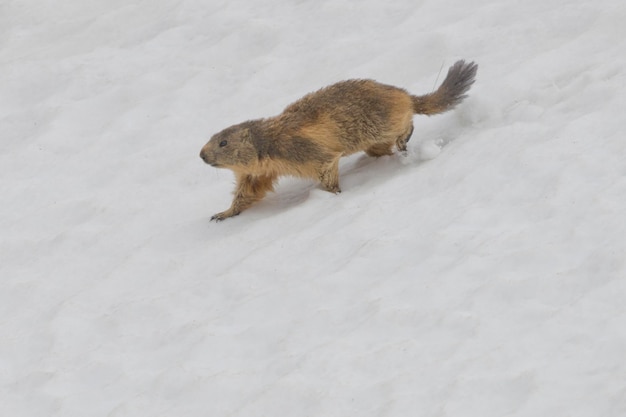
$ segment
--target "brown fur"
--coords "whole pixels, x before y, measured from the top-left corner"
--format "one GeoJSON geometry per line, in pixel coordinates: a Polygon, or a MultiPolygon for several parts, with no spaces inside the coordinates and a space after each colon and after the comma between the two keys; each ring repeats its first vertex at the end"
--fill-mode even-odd
{"type": "Polygon", "coordinates": [[[369,80],[350,80],[337,83],[305,96],[287,107],[280,115],[271,118],[248,121],[228,128],[214,135],[201,151],[200,156],[206,163],[216,167],[232,169],[238,179],[234,198],[230,209],[212,216],[212,220],[221,220],[238,214],[265,196],[268,191],[273,191],[273,185],[279,176],[296,176],[318,180],[328,192],[340,193],[338,166],[341,157],[362,151],[373,157],[392,154],[394,145],[401,151],[406,151],[406,145],[413,131],[413,114],[433,115],[450,110],[462,101],[473,83],[477,69],[476,64],[459,61],[449,69],[446,79],[434,93],[415,97],[402,89],[369,80]]]}

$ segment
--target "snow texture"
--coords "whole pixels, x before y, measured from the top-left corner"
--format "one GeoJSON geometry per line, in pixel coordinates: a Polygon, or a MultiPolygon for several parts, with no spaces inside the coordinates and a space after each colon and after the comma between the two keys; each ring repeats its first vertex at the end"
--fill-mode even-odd
{"type": "Polygon", "coordinates": [[[626,415],[626,25],[624,0],[478,0],[330,1],[68,0],[56,2],[27,0],[0,3],[0,415],[15,417],[155,416],[294,417],[457,417],[620,417],[626,415]],[[216,225],[208,218],[229,206],[234,175],[202,164],[198,151],[213,133],[244,120],[275,115],[299,96],[345,78],[371,78],[421,94],[431,92],[457,58],[479,63],[478,77],[465,102],[452,112],[433,117],[417,116],[408,156],[344,158],[340,166],[342,194],[333,196],[307,180],[282,179],[275,193],[239,216],[216,225]]]}

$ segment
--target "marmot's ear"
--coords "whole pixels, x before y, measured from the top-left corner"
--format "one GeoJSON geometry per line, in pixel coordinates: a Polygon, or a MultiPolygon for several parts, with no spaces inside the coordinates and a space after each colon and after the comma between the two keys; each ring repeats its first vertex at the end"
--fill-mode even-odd
{"type": "Polygon", "coordinates": [[[256,148],[260,147],[260,143],[264,143],[262,136],[259,136],[258,132],[256,130],[248,128],[244,128],[241,133],[241,139],[243,143],[247,143],[252,145],[256,148]]]}
{"type": "Polygon", "coordinates": [[[251,142],[253,138],[249,128],[245,128],[241,130],[240,136],[243,142],[251,142]]]}
{"type": "Polygon", "coordinates": [[[256,150],[262,151],[266,146],[266,142],[263,136],[259,134],[259,131],[253,126],[249,126],[251,127],[246,127],[241,130],[240,137],[243,143],[251,144],[256,150]]]}

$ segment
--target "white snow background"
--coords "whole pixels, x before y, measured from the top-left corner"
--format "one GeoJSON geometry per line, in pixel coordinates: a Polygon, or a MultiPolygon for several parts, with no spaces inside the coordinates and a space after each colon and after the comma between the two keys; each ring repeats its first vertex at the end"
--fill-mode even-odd
{"type": "Polygon", "coordinates": [[[64,416],[379,417],[626,416],[626,6],[622,0],[576,0],[236,1],[11,0],[0,2],[0,416],[64,416]],[[470,97],[455,111],[434,117],[416,116],[409,154],[373,159],[361,154],[344,159],[340,167],[342,194],[333,196],[307,180],[283,179],[274,193],[242,215],[217,224],[209,222],[210,215],[229,207],[234,175],[204,165],[197,153],[213,133],[244,120],[275,115],[299,96],[345,78],[371,78],[422,94],[431,92],[457,58],[480,64],[470,97]]]}

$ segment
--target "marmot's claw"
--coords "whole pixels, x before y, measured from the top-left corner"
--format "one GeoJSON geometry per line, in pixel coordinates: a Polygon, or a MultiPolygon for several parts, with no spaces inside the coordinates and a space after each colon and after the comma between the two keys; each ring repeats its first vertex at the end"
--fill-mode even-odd
{"type": "Polygon", "coordinates": [[[218,222],[222,221],[226,218],[228,218],[223,214],[225,213],[218,213],[214,215],[210,218],[210,221],[213,221],[218,222]]]}

